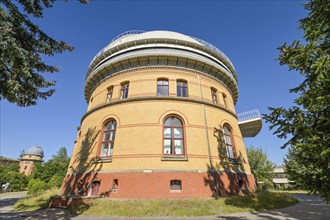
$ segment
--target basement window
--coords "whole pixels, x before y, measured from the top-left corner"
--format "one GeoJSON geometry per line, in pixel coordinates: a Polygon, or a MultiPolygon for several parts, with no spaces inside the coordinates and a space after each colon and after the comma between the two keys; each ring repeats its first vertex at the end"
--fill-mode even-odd
{"type": "Polygon", "coordinates": [[[173,191],[182,191],[182,184],[181,180],[170,180],[170,190],[173,191]]]}

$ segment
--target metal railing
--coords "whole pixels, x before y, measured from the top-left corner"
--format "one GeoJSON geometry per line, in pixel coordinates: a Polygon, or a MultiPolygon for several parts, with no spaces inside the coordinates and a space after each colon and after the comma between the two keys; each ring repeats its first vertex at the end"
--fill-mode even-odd
{"type": "Polygon", "coordinates": [[[106,46],[97,53],[92,60],[91,63],[99,56],[109,48],[109,47],[113,42],[126,35],[139,34],[146,32],[142,30],[130,30],[125,32],[124,32],[112,39],[110,43],[106,44],[108,45],[106,46]]]}
{"type": "Polygon", "coordinates": [[[222,51],[212,44],[204,40],[200,39],[196,37],[190,36],[192,38],[196,40],[202,44],[206,47],[214,51],[215,51],[221,55],[232,67],[235,72],[237,71],[235,69],[234,66],[230,60],[222,51]]]}
{"type": "Polygon", "coordinates": [[[249,120],[253,119],[257,119],[260,118],[261,120],[261,116],[260,113],[258,109],[255,109],[250,111],[244,112],[237,114],[238,118],[239,123],[240,122],[249,120]]]}

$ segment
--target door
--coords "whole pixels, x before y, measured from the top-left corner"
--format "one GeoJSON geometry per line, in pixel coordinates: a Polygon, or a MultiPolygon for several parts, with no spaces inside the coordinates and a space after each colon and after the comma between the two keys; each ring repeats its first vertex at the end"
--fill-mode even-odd
{"type": "Polygon", "coordinates": [[[93,196],[97,196],[99,191],[100,183],[100,181],[94,181],[92,184],[92,191],[91,195],[93,196]]]}

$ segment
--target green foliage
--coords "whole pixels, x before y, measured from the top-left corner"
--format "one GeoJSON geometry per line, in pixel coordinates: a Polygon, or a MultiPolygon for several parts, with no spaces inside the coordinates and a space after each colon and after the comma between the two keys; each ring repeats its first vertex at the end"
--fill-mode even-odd
{"type": "Polygon", "coordinates": [[[4,183],[9,182],[11,187],[11,190],[14,191],[21,191],[26,189],[28,181],[28,178],[23,174],[19,172],[19,165],[17,164],[13,164],[9,166],[6,166],[0,165],[0,183],[4,183]]]}
{"type": "Polygon", "coordinates": [[[257,182],[263,182],[266,186],[270,187],[274,184],[272,184],[272,180],[274,176],[274,172],[273,172],[275,165],[275,164],[268,160],[266,152],[265,152],[260,148],[255,148],[254,146],[250,146],[247,150],[247,154],[252,174],[253,174],[257,182]]]}
{"type": "Polygon", "coordinates": [[[61,185],[63,181],[64,177],[60,175],[54,175],[54,177],[53,175],[48,183],[48,187],[51,188],[57,188],[61,187],[61,185]]]}
{"type": "Polygon", "coordinates": [[[262,193],[253,194],[246,196],[233,196],[225,198],[211,199],[154,199],[142,200],[138,199],[122,200],[117,200],[101,199],[89,204],[85,203],[77,207],[71,207],[71,212],[77,215],[100,215],[123,216],[153,216],[151,217],[160,216],[207,216],[243,212],[252,212],[258,210],[280,208],[286,207],[298,203],[298,200],[287,194],[281,193],[262,192],[262,193]]]}
{"type": "Polygon", "coordinates": [[[28,194],[37,195],[42,193],[47,190],[48,187],[46,182],[43,181],[39,179],[30,179],[30,181],[28,183],[28,194]]]}
{"type": "Polygon", "coordinates": [[[32,211],[40,209],[43,209],[48,207],[50,202],[50,198],[53,196],[61,194],[60,193],[60,189],[56,188],[58,189],[53,189],[47,190],[41,194],[39,195],[33,196],[23,199],[22,199],[15,203],[14,208],[15,209],[19,211],[32,211]]]}
{"type": "MultiPolygon", "coordinates": [[[[42,59],[42,56],[50,56],[67,51],[72,51],[73,47],[62,41],[57,41],[50,37],[29,19],[27,15],[19,11],[22,7],[26,13],[37,18],[43,17],[43,9],[51,7],[56,0],[41,0],[31,1],[19,0],[18,2],[9,0],[0,0],[0,99],[6,99],[10,102],[15,103],[19,106],[26,106],[35,105],[39,98],[46,99],[52,95],[55,90],[48,88],[55,85],[55,81],[47,81],[40,73],[48,72],[53,73],[59,71],[59,67],[46,64],[42,59]]],[[[86,0],[81,0],[82,3],[86,3],[86,0]]]]}
{"type": "Polygon", "coordinates": [[[296,93],[300,96],[294,101],[295,105],[286,109],[282,107],[278,108],[270,108],[270,114],[264,116],[265,120],[271,123],[270,129],[276,128],[274,134],[283,139],[289,138],[282,148],[289,147],[288,155],[285,161],[286,170],[291,179],[304,188],[315,194],[320,194],[326,201],[330,201],[330,177],[329,173],[330,167],[330,137],[329,133],[330,127],[330,23],[330,1],[322,0],[312,0],[305,4],[305,9],[309,11],[309,15],[300,21],[300,28],[304,30],[305,45],[297,40],[288,46],[286,42],[279,48],[280,54],[278,59],[281,65],[288,65],[289,69],[298,71],[304,78],[303,82],[298,86],[290,90],[290,93],[296,93]]]}
{"type": "Polygon", "coordinates": [[[32,179],[39,179],[47,183],[49,188],[62,186],[61,185],[61,184],[66,174],[69,163],[70,158],[67,156],[67,152],[65,147],[61,147],[57,153],[51,157],[53,158],[48,161],[44,163],[40,164],[36,164],[33,169],[32,173],[30,177],[32,179]]]}

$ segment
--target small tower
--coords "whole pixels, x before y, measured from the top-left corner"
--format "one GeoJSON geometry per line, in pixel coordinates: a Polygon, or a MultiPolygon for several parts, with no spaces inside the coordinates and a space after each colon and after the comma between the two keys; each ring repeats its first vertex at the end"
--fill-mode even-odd
{"type": "Polygon", "coordinates": [[[41,163],[44,156],[44,152],[41,147],[37,146],[35,146],[25,151],[23,150],[22,154],[20,156],[20,172],[21,172],[28,176],[31,174],[33,167],[35,163],[41,163]]]}

